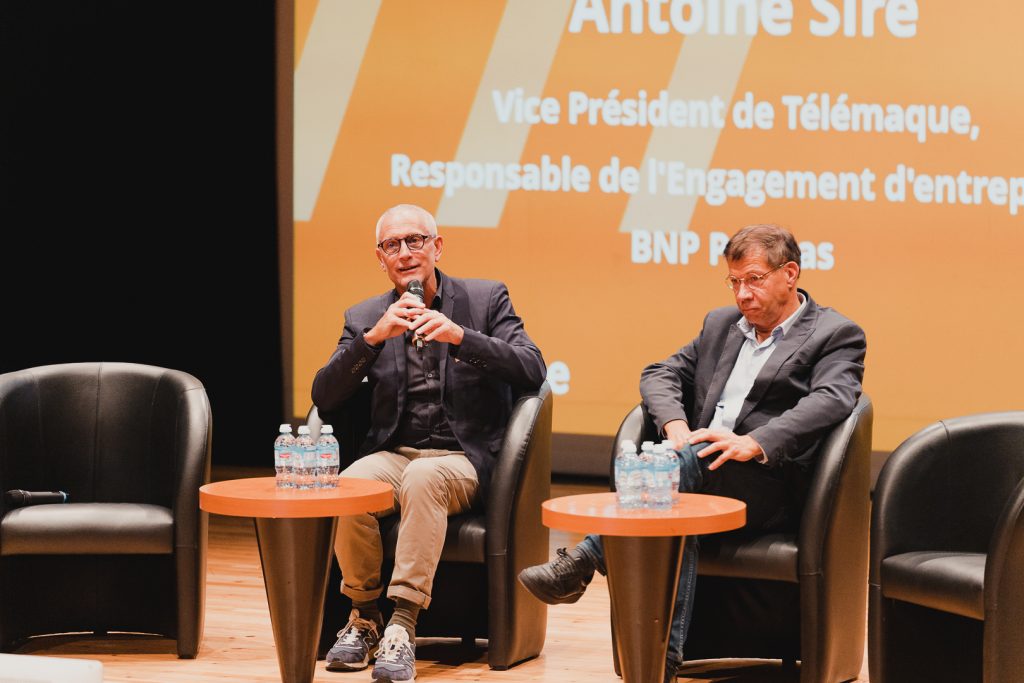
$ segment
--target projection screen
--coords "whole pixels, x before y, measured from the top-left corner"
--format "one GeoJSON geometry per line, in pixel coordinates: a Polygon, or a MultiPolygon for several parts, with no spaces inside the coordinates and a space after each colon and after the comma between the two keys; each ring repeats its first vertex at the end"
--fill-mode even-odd
{"type": "Polygon", "coordinates": [[[861,324],[868,336],[865,389],[875,401],[875,448],[889,450],[930,421],[959,414],[1022,407],[1020,254],[1024,252],[1024,139],[1017,67],[1024,62],[1023,6],[1014,2],[940,3],[909,0],[542,0],[479,1],[295,0],[292,400],[298,414],[308,406],[311,379],[338,343],[345,308],[391,287],[374,257],[374,223],[385,208],[400,202],[417,203],[435,214],[446,243],[441,268],[454,275],[504,280],[528,331],[543,351],[556,394],[555,431],[609,436],[638,397],[639,372],[647,364],[667,357],[697,334],[708,309],[733,304],[721,252],[728,235],[748,223],[775,222],[792,229],[802,249],[801,288],[861,324]]]}

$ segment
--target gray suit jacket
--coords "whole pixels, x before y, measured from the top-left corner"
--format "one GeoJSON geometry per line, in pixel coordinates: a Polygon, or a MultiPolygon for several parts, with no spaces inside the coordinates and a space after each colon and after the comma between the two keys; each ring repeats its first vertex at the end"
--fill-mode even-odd
{"type": "MultiPolygon", "coordinates": [[[[436,271],[438,278],[443,278],[441,312],[466,330],[461,346],[444,344],[448,353],[442,353],[440,365],[442,402],[449,424],[477,472],[482,494],[487,488],[494,459],[500,448],[508,419],[518,392],[538,389],[546,377],[546,367],[540,351],[526,333],[522,321],[514,311],[505,284],[496,281],[453,278],[436,271]]],[[[394,289],[356,305],[345,312],[345,325],[338,347],[314,379],[311,398],[321,413],[342,410],[366,377],[371,391],[371,427],[360,449],[361,455],[398,446],[393,441],[404,406],[407,382],[404,335],[386,340],[380,348],[368,346],[362,333],[372,328],[397,297],[394,289]]]]}
{"type": "MultiPolygon", "coordinates": [[[[831,308],[819,307],[806,291],[800,290],[807,300],[807,306],[760,371],[738,415],[734,432],[752,436],[763,448],[771,466],[794,464],[805,470],[813,464],[818,444],[829,429],[850,415],[861,392],[867,339],[860,327],[831,308]]],[[[692,429],[709,426],[719,399],[739,353],[744,337],[736,325],[742,314],[733,306],[710,311],[698,337],[670,358],[646,367],[642,374],[640,388],[645,406],[659,428],[672,419],[685,419],[692,429]]]]}

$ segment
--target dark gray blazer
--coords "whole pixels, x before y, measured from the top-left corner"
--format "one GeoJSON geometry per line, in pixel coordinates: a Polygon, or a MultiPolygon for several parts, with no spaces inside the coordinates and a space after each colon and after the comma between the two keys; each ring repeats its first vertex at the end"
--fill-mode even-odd
{"type": "MultiPolygon", "coordinates": [[[[819,307],[806,291],[799,290],[807,299],[807,307],[761,369],[739,413],[734,430],[738,434],[749,434],[762,446],[772,467],[791,463],[805,469],[813,463],[819,441],[830,428],[850,415],[861,392],[867,339],[860,327],[831,308],[819,307]]],[[[742,314],[733,306],[710,311],[697,338],[667,360],[647,366],[641,375],[640,390],[646,407],[659,428],[672,419],[685,419],[693,430],[709,426],[744,339],[736,324],[742,314]]]]}
{"type": "MultiPolygon", "coordinates": [[[[449,424],[477,472],[482,494],[488,485],[495,456],[499,450],[514,400],[519,391],[539,389],[546,376],[546,367],[541,354],[513,309],[506,286],[502,282],[448,277],[437,271],[441,286],[441,312],[466,330],[461,346],[445,344],[440,363],[442,401],[449,424]]],[[[344,328],[339,344],[325,366],[319,370],[313,382],[312,398],[320,413],[341,410],[366,377],[371,389],[371,428],[359,451],[363,455],[399,445],[392,442],[404,407],[407,383],[404,335],[386,340],[380,349],[367,344],[362,333],[372,328],[397,297],[395,289],[346,310],[344,328]]]]}

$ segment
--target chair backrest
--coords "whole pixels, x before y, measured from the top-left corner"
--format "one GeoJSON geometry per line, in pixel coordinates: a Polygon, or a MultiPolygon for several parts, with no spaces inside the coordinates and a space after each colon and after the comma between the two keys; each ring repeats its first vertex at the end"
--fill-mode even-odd
{"type": "Polygon", "coordinates": [[[863,562],[866,568],[870,494],[870,463],[873,421],[873,407],[868,395],[862,394],[850,415],[842,422],[832,429],[819,446],[815,466],[803,508],[815,513],[802,515],[798,541],[800,574],[806,574],[821,571],[824,558],[830,555],[839,559],[848,549],[856,548],[863,551],[863,562]]]}
{"type": "Polygon", "coordinates": [[[0,489],[67,490],[72,502],[144,502],[173,507],[176,486],[184,474],[204,465],[208,458],[208,441],[211,419],[208,399],[200,381],[186,373],[152,366],[123,363],[95,362],[45,366],[0,375],[0,489]]]}
{"type": "Polygon", "coordinates": [[[918,550],[957,551],[986,553],[994,529],[1018,483],[1024,478],[1024,410],[957,417],[933,423],[908,438],[892,453],[882,470],[875,488],[874,516],[879,522],[871,543],[881,557],[918,550]],[[884,520],[898,520],[898,524],[889,524],[884,520]]]}

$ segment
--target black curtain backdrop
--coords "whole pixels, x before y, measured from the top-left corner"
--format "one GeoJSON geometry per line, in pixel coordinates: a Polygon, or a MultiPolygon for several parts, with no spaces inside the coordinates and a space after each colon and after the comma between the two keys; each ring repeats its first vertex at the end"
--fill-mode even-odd
{"type": "Polygon", "coordinates": [[[214,463],[271,464],[271,444],[282,416],[282,371],[277,249],[275,165],[274,8],[273,1],[183,2],[4,0],[0,5],[0,261],[4,308],[0,324],[0,373],[50,363],[101,360],[138,362],[185,370],[203,381],[214,409],[214,463]]]}

